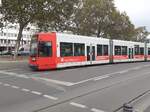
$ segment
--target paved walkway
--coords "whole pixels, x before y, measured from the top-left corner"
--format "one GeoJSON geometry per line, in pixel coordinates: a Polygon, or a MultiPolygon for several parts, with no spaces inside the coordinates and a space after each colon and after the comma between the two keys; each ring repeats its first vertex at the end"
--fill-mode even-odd
{"type": "Polygon", "coordinates": [[[28,57],[26,56],[20,56],[15,59],[11,56],[0,56],[0,63],[4,63],[7,62],[5,63],[10,62],[27,62],[28,61],[28,57]]]}

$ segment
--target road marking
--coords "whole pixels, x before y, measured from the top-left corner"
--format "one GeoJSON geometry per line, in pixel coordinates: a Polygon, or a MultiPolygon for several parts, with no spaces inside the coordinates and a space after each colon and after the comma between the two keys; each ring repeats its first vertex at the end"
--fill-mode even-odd
{"type": "Polygon", "coordinates": [[[118,74],[118,72],[113,72],[115,73],[106,74],[101,76],[89,78],[90,79],[83,80],[78,82],[72,83],[74,82],[70,82],[55,80],[46,78],[36,77],[32,77],[33,79],[38,80],[42,80],[53,83],[66,86],[72,86],[84,83],[90,81],[94,80],[95,81],[107,78],[109,78],[111,75],[118,74]]]}
{"type": "Polygon", "coordinates": [[[84,80],[83,80],[72,84],[75,85],[76,85],[84,83],[89,81],[94,80],[94,78],[97,78],[95,77],[93,78],[91,78],[84,80]]]}
{"type": "Polygon", "coordinates": [[[142,65],[145,67],[149,67],[150,65],[142,65]]]}
{"type": "Polygon", "coordinates": [[[42,95],[42,93],[35,91],[31,91],[31,93],[38,95],[42,95]]]}
{"type": "Polygon", "coordinates": [[[5,84],[3,85],[7,87],[10,86],[10,84],[6,84],[8,83],[5,84]]]}
{"type": "Polygon", "coordinates": [[[21,87],[15,86],[10,86],[15,89],[19,89],[21,87]]]}
{"type": "Polygon", "coordinates": [[[131,70],[141,69],[140,68],[142,67],[140,66],[132,68],[117,72],[106,74],[104,75],[91,78],[77,82],[73,83],[75,82],[70,82],[57,80],[45,78],[32,76],[28,76],[23,74],[23,75],[18,74],[16,73],[4,71],[0,71],[0,73],[8,75],[17,77],[22,78],[29,79],[29,78],[37,80],[41,80],[49,82],[60,85],[66,86],[70,87],[68,86],[72,86],[84,83],[89,81],[93,81],[91,80],[96,81],[111,77],[113,75],[120,73],[120,74],[128,72],[131,70]]]}
{"type": "Polygon", "coordinates": [[[91,78],[81,81],[75,83],[71,82],[62,81],[56,80],[45,78],[39,77],[35,77],[33,76],[29,77],[25,75],[21,75],[16,73],[3,71],[0,71],[0,73],[8,75],[17,77],[22,78],[26,78],[27,79],[31,78],[37,80],[42,80],[53,83],[60,85],[69,86],[67,87],[76,85],[81,84],[92,80],[96,81],[95,80],[105,79],[103,78],[108,78],[110,75],[117,74],[117,72],[108,74],[101,76],[91,78]]]}
{"type": "Polygon", "coordinates": [[[129,70],[125,70],[123,71],[117,72],[121,74],[129,72],[129,70]]]}
{"type": "Polygon", "coordinates": [[[106,75],[102,76],[101,76],[94,79],[94,81],[97,81],[103,79],[111,77],[108,75],[104,76],[106,75]]]}
{"type": "Polygon", "coordinates": [[[76,107],[83,108],[88,108],[86,107],[88,106],[84,105],[78,103],[72,102],[69,104],[72,105],[76,107]]]}
{"type": "Polygon", "coordinates": [[[0,73],[8,75],[12,75],[10,76],[15,75],[16,75],[16,73],[4,71],[0,71],[0,73]]]}
{"type": "Polygon", "coordinates": [[[66,86],[70,86],[75,85],[73,83],[69,82],[62,81],[50,79],[46,78],[36,77],[31,77],[34,79],[48,81],[46,82],[51,82],[57,84],[66,86]]]}
{"type": "Polygon", "coordinates": [[[13,77],[11,76],[1,76],[0,79],[9,78],[13,77]]]}
{"type": "Polygon", "coordinates": [[[29,92],[31,90],[23,88],[21,90],[25,92],[29,92]]]}
{"type": "Polygon", "coordinates": [[[107,74],[96,77],[91,78],[81,81],[74,83],[72,84],[75,85],[82,84],[83,83],[94,80],[94,81],[103,79],[108,78],[112,75],[115,74],[117,74],[117,72],[112,73],[108,74],[107,74]]]}
{"type": "Polygon", "coordinates": [[[104,112],[104,111],[94,108],[92,108],[91,111],[94,112],[104,112]]]}
{"type": "Polygon", "coordinates": [[[1,70],[7,72],[14,71],[18,71],[23,69],[17,68],[16,69],[12,69],[6,70],[7,69],[3,70],[1,70]]]}
{"type": "Polygon", "coordinates": [[[31,78],[25,75],[17,75],[17,77],[19,77],[28,79],[31,78]]]}
{"type": "Polygon", "coordinates": [[[58,98],[48,95],[43,95],[43,97],[53,100],[58,100],[58,98]]]}
{"type": "Polygon", "coordinates": [[[133,70],[137,70],[143,67],[135,67],[131,69],[133,70]]]}
{"type": "Polygon", "coordinates": [[[16,77],[29,79],[31,77],[29,77],[25,75],[21,75],[13,72],[1,71],[0,72],[0,73],[12,76],[15,76],[16,77]]]}
{"type": "Polygon", "coordinates": [[[41,95],[43,96],[42,97],[53,100],[59,100],[57,99],[59,98],[55,97],[48,95],[44,94],[46,95],[42,95],[44,93],[36,91],[32,91],[28,89],[25,88],[21,88],[17,86],[12,85],[5,83],[0,82],[0,84],[3,84],[3,86],[8,86],[15,89],[18,89],[24,92],[29,92],[36,95],[41,95]]]}
{"type": "Polygon", "coordinates": [[[113,75],[120,73],[125,73],[130,71],[132,69],[127,69],[122,71],[121,71],[107,74],[96,77],[91,78],[81,81],[74,83],[73,82],[70,86],[81,84],[92,80],[96,81],[107,78],[111,77],[113,75]]]}

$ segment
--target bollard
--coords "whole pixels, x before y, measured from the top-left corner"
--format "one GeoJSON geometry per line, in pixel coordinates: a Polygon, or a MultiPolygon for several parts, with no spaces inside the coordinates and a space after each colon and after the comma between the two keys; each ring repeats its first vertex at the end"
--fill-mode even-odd
{"type": "Polygon", "coordinates": [[[133,106],[127,103],[126,102],[123,106],[123,112],[133,112],[133,106]]]}

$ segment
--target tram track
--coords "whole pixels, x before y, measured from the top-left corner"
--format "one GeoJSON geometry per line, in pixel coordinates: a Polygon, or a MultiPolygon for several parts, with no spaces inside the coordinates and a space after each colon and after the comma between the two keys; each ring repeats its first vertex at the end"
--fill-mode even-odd
{"type": "MultiPolygon", "coordinates": [[[[145,96],[149,94],[150,94],[150,89],[140,94],[134,98],[127,102],[124,103],[127,104],[131,105],[141,99],[145,96]]],[[[114,112],[118,112],[122,110],[123,109],[123,105],[113,111],[114,112]]]]}
{"type": "MultiPolygon", "coordinates": [[[[72,100],[76,100],[80,98],[85,97],[92,94],[98,93],[105,90],[116,86],[120,84],[126,83],[128,81],[132,81],[137,79],[138,78],[143,77],[141,78],[146,77],[150,77],[149,75],[150,73],[149,71],[148,73],[146,73],[142,75],[135,76],[131,78],[126,78],[128,79],[121,80],[117,82],[113,82],[112,84],[105,86],[105,87],[90,91],[87,92],[73,97],[71,97],[67,99],[63,99],[59,98],[60,100],[51,105],[47,106],[46,107],[35,110],[34,112],[40,112],[47,109],[52,108],[65,103],[71,102],[72,100]]],[[[126,103],[129,103],[134,101],[138,99],[149,92],[150,92],[150,90],[146,91],[142,93],[138,96],[134,98],[128,102],[124,102],[126,103]]],[[[121,108],[122,110],[122,106],[120,106],[120,107],[114,110],[113,112],[118,112],[121,108]]]]}

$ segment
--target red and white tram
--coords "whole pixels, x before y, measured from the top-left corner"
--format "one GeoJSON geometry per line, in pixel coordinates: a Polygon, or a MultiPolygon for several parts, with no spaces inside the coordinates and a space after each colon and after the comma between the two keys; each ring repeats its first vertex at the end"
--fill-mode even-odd
{"type": "Polygon", "coordinates": [[[146,59],[149,60],[150,60],[150,43],[146,44],[146,50],[147,48],[145,55],[146,53],[146,59]]]}
{"type": "Polygon", "coordinates": [[[123,62],[132,61],[130,62],[135,61],[144,61],[145,59],[145,52],[144,54],[145,50],[145,44],[143,43],[137,42],[127,41],[117,40],[113,40],[113,61],[116,62],[123,62]]]}
{"type": "Polygon", "coordinates": [[[116,40],[112,40],[108,39],[91,37],[75,35],[66,34],[58,33],[37,33],[32,37],[31,44],[30,54],[29,63],[30,67],[36,69],[41,70],[52,69],[68,67],[75,66],[79,66],[95,64],[110,63],[117,62],[138,61],[143,61],[145,60],[145,56],[150,60],[150,45],[147,44],[148,47],[147,50],[144,43],[127,41],[116,40]],[[149,52],[149,57],[148,55],[149,52]]]}

